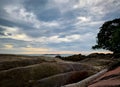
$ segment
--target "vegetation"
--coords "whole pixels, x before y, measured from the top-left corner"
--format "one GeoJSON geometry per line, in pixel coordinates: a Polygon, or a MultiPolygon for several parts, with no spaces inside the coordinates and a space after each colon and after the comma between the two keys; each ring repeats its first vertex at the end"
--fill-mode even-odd
{"type": "Polygon", "coordinates": [[[74,55],[66,57],[61,57],[61,59],[69,61],[75,61],[73,62],[77,61],[80,61],[84,59],[86,57],[84,55],[78,54],[79,55],[74,55]]]}
{"type": "Polygon", "coordinates": [[[114,54],[119,54],[120,52],[120,18],[118,19],[113,19],[115,20],[105,22],[100,28],[100,30],[97,36],[97,45],[96,45],[91,48],[96,49],[100,49],[101,48],[112,51],[114,54]]]}
{"type": "Polygon", "coordinates": [[[108,53],[109,54],[99,53],[92,53],[88,55],[86,55],[86,56],[81,54],[69,56],[67,57],[61,57],[62,60],[71,61],[77,62],[80,61],[85,60],[91,58],[112,58],[112,54],[108,53]]]}
{"type": "Polygon", "coordinates": [[[113,54],[107,53],[109,54],[99,53],[94,53],[90,54],[86,56],[82,55],[80,57],[80,54],[66,57],[64,57],[60,58],[66,61],[81,62],[79,63],[84,64],[90,66],[91,66],[96,69],[94,72],[97,71],[99,71],[103,69],[108,67],[114,63],[114,62],[119,61],[119,59],[113,58],[113,54]]]}

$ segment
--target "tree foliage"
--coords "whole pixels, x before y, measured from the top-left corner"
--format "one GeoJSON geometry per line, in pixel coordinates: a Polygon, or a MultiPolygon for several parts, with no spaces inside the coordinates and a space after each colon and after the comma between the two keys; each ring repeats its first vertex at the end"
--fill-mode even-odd
{"type": "Polygon", "coordinates": [[[120,18],[118,19],[113,19],[115,20],[105,22],[100,28],[100,30],[97,36],[97,45],[96,45],[91,48],[95,49],[99,49],[102,48],[108,50],[109,50],[115,53],[120,53],[120,18]]]}

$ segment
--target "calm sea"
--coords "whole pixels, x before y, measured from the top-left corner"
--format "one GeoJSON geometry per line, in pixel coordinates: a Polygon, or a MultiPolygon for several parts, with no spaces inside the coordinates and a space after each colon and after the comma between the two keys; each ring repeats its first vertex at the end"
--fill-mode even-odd
{"type": "MultiPolygon", "coordinates": [[[[43,56],[50,57],[54,57],[58,55],[58,54],[28,54],[24,54],[22,55],[34,56],[43,56]]],[[[70,56],[75,54],[59,54],[61,56],[64,57],[70,56]]]]}

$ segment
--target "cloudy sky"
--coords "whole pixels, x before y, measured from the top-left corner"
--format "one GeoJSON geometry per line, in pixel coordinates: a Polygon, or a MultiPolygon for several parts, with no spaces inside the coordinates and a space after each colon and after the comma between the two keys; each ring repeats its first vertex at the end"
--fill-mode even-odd
{"type": "MultiPolygon", "coordinates": [[[[24,54],[28,54],[59,53],[86,53],[95,51],[91,49],[91,48],[94,44],[95,46],[97,33],[99,32],[99,27],[106,21],[114,19],[120,17],[120,0],[0,0],[0,53],[24,54]]],[[[108,51],[102,50],[95,50],[101,52],[106,52],[108,51]]]]}

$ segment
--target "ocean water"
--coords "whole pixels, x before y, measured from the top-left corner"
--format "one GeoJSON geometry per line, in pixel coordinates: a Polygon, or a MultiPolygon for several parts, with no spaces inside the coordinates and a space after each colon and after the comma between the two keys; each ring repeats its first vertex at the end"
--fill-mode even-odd
{"type": "MultiPolygon", "coordinates": [[[[43,54],[43,56],[52,57],[54,57],[58,55],[58,54],[43,54]]],[[[74,54],[59,54],[61,57],[65,57],[73,55],[74,54]]]]}
{"type": "Polygon", "coordinates": [[[54,57],[58,55],[62,56],[60,57],[65,57],[70,56],[75,54],[24,54],[22,55],[33,56],[43,56],[50,57],[54,57]]]}

